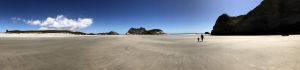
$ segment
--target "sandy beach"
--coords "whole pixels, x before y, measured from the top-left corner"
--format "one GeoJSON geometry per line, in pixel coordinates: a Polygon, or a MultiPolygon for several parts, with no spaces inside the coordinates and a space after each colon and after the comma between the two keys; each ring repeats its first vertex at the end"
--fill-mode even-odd
{"type": "Polygon", "coordinates": [[[137,36],[133,35],[129,36],[122,35],[118,36],[85,36],[63,37],[0,37],[0,70],[300,70],[300,36],[285,36],[287,37],[279,36],[206,36],[205,42],[199,43],[196,41],[197,36],[181,35],[177,35],[145,36],[137,36]]]}

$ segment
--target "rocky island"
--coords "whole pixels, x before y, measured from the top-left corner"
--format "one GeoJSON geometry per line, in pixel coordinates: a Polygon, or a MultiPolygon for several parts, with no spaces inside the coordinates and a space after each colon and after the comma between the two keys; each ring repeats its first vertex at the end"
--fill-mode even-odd
{"type": "Polygon", "coordinates": [[[126,34],[129,35],[161,35],[166,33],[162,32],[164,31],[160,29],[156,29],[146,30],[145,28],[141,27],[139,28],[130,28],[126,34]]]}

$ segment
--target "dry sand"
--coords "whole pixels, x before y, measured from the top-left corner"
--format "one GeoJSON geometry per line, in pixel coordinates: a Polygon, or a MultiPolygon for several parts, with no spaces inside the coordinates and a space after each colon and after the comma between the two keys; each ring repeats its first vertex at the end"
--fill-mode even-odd
{"type": "Polygon", "coordinates": [[[28,38],[24,37],[0,37],[0,70],[300,70],[300,36],[291,36],[287,37],[277,36],[207,36],[204,43],[196,43],[196,36],[86,36],[84,37],[32,37],[28,38]]]}

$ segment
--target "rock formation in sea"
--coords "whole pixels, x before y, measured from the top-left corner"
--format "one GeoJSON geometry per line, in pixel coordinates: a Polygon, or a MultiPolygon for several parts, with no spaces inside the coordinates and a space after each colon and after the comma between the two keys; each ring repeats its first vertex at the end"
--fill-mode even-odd
{"type": "Polygon", "coordinates": [[[136,35],[143,35],[147,33],[147,30],[145,28],[141,27],[139,28],[130,28],[127,33],[127,34],[136,35]]]}
{"type": "Polygon", "coordinates": [[[118,35],[120,34],[114,31],[110,31],[110,32],[99,33],[96,35],[118,35]]]}
{"type": "Polygon", "coordinates": [[[157,35],[166,34],[162,31],[164,30],[159,29],[155,29],[147,30],[145,28],[141,27],[139,28],[130,28],[126,34],[129,35],[157,35]]]}
{"type": "Polygon", "coordinates": [[[248,13],[248,14],[236,17],[231,17],[225,14],[221,15],[217,20],[215,25],[212,31],[212,35],[254,35],[275,34],[300,34],[300,0],[263,0],[262,3],[253,10],[248,13]]]}

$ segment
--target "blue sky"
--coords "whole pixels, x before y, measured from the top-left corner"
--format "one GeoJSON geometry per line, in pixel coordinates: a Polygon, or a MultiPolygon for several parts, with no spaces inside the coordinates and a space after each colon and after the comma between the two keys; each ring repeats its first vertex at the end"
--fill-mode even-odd
{"type": "Polygon", "coordinates": [[[161,29],[168,33],[197,33],[202,32],[211,31],[214,24],[218,16],[224,13],[226,13],[232,16],[242,15],[245,14],[260,4],[261,0],[0,0],[0,31],[3,32],[7,29],[12,30],[33,30],[41,28],[38,26],[30,25],[23,23],[15,23],[10,19],[15,17],[30,20],[44,20],[48,17],[55,17],[58,15],[63,15],[68,18],[72,19],[83,18],[93,18],[93,24],[90,26],[77,31],[90,32],[94,32],[96,33],[101,32],[116,31],[121,33],[125,33],[131,27],[144,27],[148,29],[156,28],[161,29]]]}

